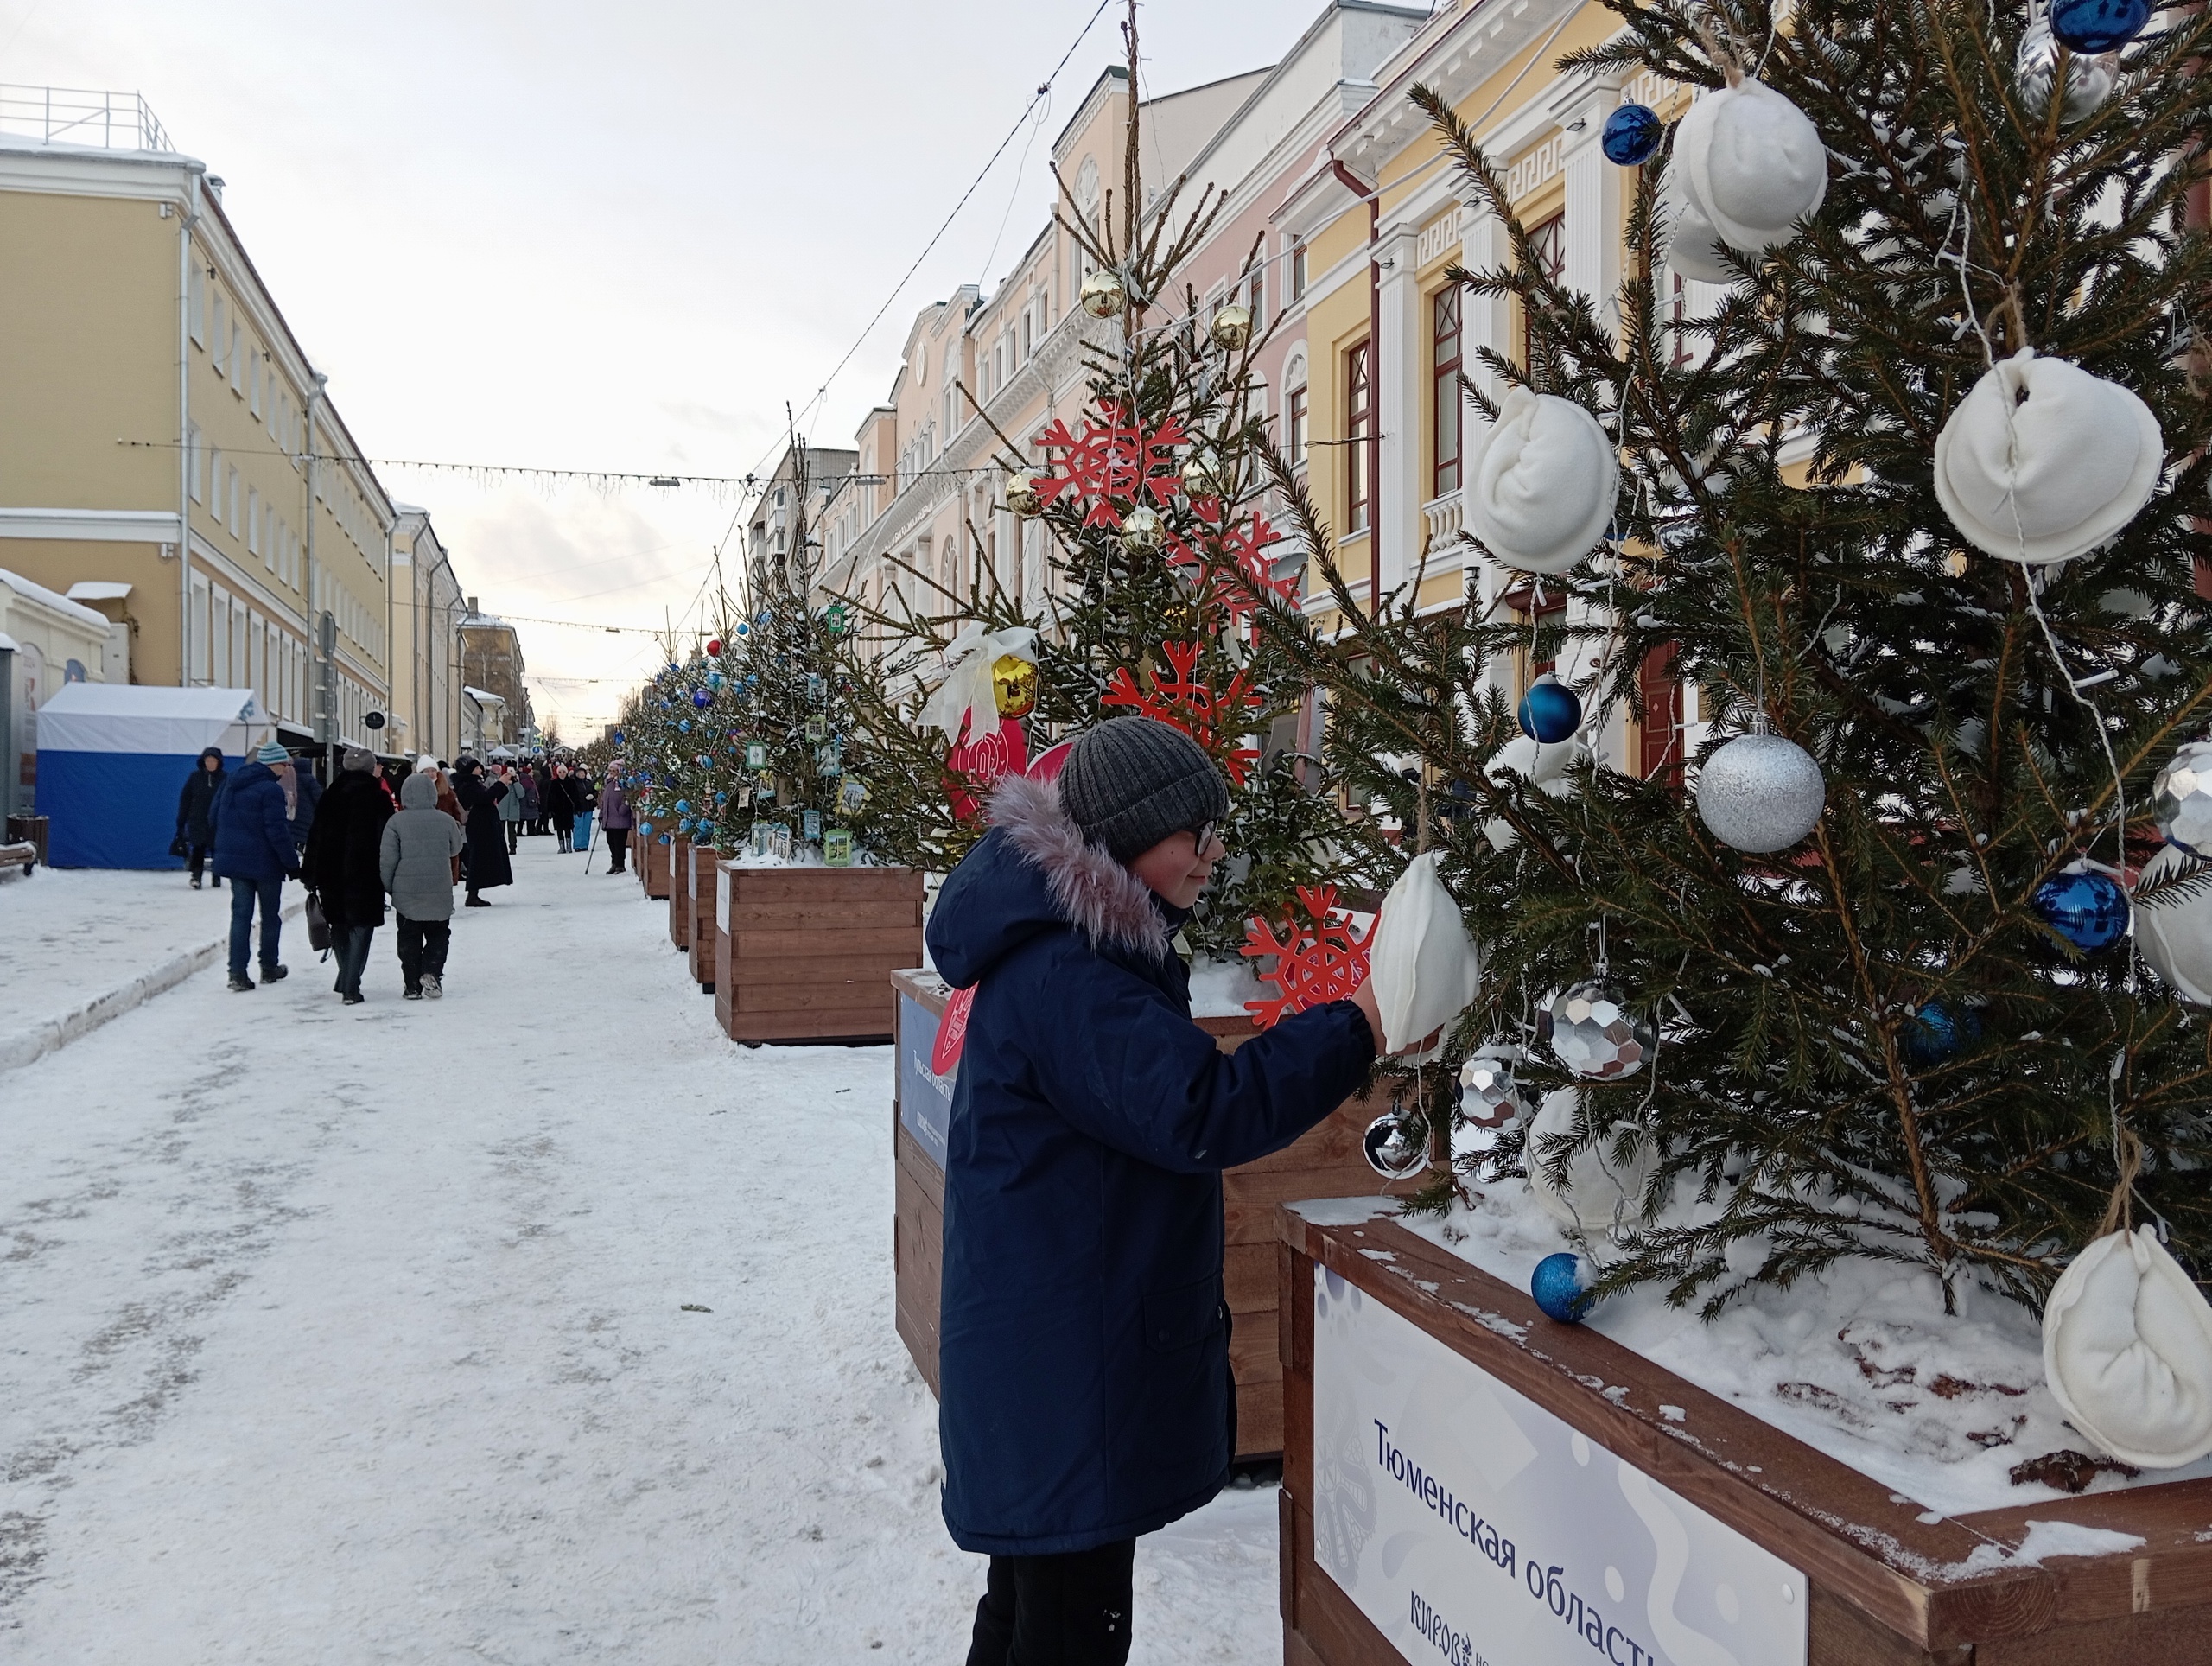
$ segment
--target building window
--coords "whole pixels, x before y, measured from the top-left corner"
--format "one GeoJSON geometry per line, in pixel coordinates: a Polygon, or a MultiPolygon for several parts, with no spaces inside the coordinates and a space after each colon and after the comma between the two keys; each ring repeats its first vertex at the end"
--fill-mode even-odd
{"type": "Polygon", "coordinates": [[[1287,270],[1287,300],[1294,303],[1303,299],[1306,290],[1308,270],[1306,245],[1302,238],[1294,237],[1290,239],[1286,264],[1287,270]]]}
{"type": "Polygon", "coordinates": [[[1284,437],[1287,459],[1294,471],[1306,467],[1309,433],[1308,391],[1303,385],[1290,390],[1286,396],[1284,437]]]}
{"type": "Polygon", "coordinates": [[[228,494],[227,526],[233,538],[241,537],[244,531],[242,478],[234,466],[227,470],[228,494]]]}
{"type": "Polygon", "coordinates": [[[246,544],[249,553],[258,554],[262,552],[263,543],[260,529],[261,506],[257,488],[248,486],[246,501],[246,544]]]}
{"type": "Polygon", "coordinates": [[[1563,588],[1547,588],[1541,578],[1522,583],[1501,599],[1522,635],[1514,652],[1516,671],[1515,699],[1519,700],[1539,677],[1556,671],[1557,627],[1564,622],[1567,596],[1563,588]],[[1541,657],[1535,645],[1540,633],[1550,637],[1541,657]]]}
{"type": "Polygon", "coordinates": [[[250,411],[257,419],[261,416],[263,410],[264,366],[260,355],[249,350],[248,385],[248,397],[250,411]]]}
{"type": "Polygon", "coordinates": [[[1460,289],[1452,285],[1437,293],[1432,302],[1433,345],[1433,450],[1432,498],[1442,498],[1460,486],[1461,443],[1462,301],[1460,289]]]}
{"type": "Polygon", "coordinates": [[[1252,271],[1247,289],[1246,303],[1251,315],[1251,333],[1255,338],[1264,331],[1266,316],[1265,263],[1252,271]]]}
{"type": "Polygon", "coordinates": [[[1347,353],[1347,419],[1345,451],[1349,531],[1356,534],[1368,530],[1371,515],[1373,488],[1370,441],[1374,431],[1374,410],[1371,342],[1361,342],[1347,353]]]}
{"type": "Polygon", "coordinates": [[[1642,714],[1639,739],[1639,773],[1647,779],[1663,776],[1671,783],[1679,783],[1684,760],[1683,733],[1684,701],[1682,687],[1674,675],[1676,645],[1668,642],[1649,651],[1639,666],[1638,691],[1642,714]]]}
{"type": "Polygon", "coordinates": [[[234,394],[242,396],[244,390],[244,352],[241,327],[234,322],[231,326],[228,352],[228,359],[231,386],[234,394]]]}
{"type": "Polygon", "coordinates": [[[204,347],[207,340],[207,330],[204,315],[207,303],[205,270],[194,264],[189,274],[188,308],[188,334],[193,342],[204,347]]]}
{"type": "MultiPolygon", "coordinates": [[[[1529,249],[1533,264],[1542,277],[1556,285],[1564,283],[1566,259],[1565,217],[1562,213],[1541,224],[1529,233],[1529,249]]],[[[1532,337],[1529,312],[1525,302],[1522,305],[1520,322],[1519,362],[1525,372],[1530,363],[1532,337]]]]}
{"type": "Polygon", "coordinates": [[[188,447],[189,495],[194,502],[204,502],[203,470],[205,463],[203,434],[195,423],[188,428],[188,447]]]}
{"type": "Polygon", "coordinates": [[[227,316],[227,305],[225,297],[218,293],[213,299],[211,351],[211,365],[215,373],[219,377],[226,373],[232,333],[227,316]]]}

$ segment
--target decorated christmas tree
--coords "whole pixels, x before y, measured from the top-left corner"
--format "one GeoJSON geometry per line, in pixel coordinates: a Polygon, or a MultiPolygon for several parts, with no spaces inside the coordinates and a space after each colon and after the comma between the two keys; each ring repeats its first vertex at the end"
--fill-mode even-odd
{"type": "Polygon", "coordinates": [[[1453,274],[1475,297],[1511,297],[1526,321],[1526,359],[1484,355],[1500,389],[1467,467],[1466,518],[1501,577],[1442,618],[1335,586],[1344,634],[1323,641],[1283,608],[1264,613],[1266,631],[1331,691],[1330,777],[1402,828],[1397,854],[1433,848],[1484,956],[1482,989],[1446,1058],[1465,1063],[1452,1192],[1522,1175],[1596,1263],[1597,1295],[1648,1281],[1711,1313],[1754,1283],[1788,1285],[1847,1257],[1926,1267],[1948,1306],[1969,1281],[2039,1307],[2071,1262],[2088,1262],[2137,1224],[2200,1276],[2212,1251],[2212,896],[2208,625],[2204,361],[2196,327],[2212,266],[2199,200],[2212,83],[2199,73],[2212,18],[2112,0],[2062,0],[2050,18],[2019,7],[1804,0],[1783,16],[1758,3],[1606,1],[1623,32],[1568,67],[1661,77],[1676,118],[1626,104],[1606,125],[1605,154],[1635,173],[1626,277],[1617,297],[1569,289],[1536,258],[1493,160],[1438,95],[1413,93],[1512,250],[1498,269],[1453,274]],[[1646,776],[1601,741],[1669,715],[1643,709],[1656,664],[1693,691],[1702,739],[1646,776]],[[1710,310],[1676,307],[1675,275],[1726,287],[1710,310]],[[1524,688],[1510,668],[1558,665],[1524,688]]]}

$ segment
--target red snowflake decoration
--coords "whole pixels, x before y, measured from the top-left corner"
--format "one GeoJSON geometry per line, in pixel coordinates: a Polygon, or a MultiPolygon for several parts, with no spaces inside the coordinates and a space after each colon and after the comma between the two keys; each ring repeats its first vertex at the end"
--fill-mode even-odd
{"type": "MultiPolygon", "coordinates": [[[[1169,559],[1192,582],[1202,607],[1222,608],[1240,629],[1268,593],[1294,605],[1298,597],[1297,580],[1275,578],[1268,550],[1281,537],[1265,517],[1255,513],[1248,520],[1240,520],[1225,530],[1204,534],[1198,546],[1173,533],[1166,538],[1169,559]]],[[[1194,501],[1192,507],[1203,521],[1218,524],[1223,510],[1217,499],[1194,501]]]]}
{"type": "Polygon", "coordinates": [[[1278,995],[1244,1003],[1260,1029],[1270,1027],[1286,1015],[1347,996],[1367,979],[1370,969],[1369,949],[1372,927],[1364,939],[1355,933],[1351,915],[1335,912],[1336,887],[1297,887],[1296,894],[1306,918],[1294,915],[1281,930],[1262,917],[1250,919],[1242,955],[1249,957],[1275,957],[1274,969],[1257,974],[1262,982],[1274,983],[1281,992],[1278,995]]]}
{"type": "Polygon", "coordinates": [[[1247,688],[1247,671],[1240,668],[1219,696],[1195,673],[1201,645],[1196,642],[1162,642],[1162,652],[1173,671],[1166,677],[1156,668],[1148,671],[1152,691],[1141,690],[1128,667],[1117,669],[1114,684],[1100,702],[1105,707],[1124,707],[1183,730],[1220,760],[1234,783],[1241,788],[1261,754],[1256,748],[1240,747],[1221,751],[1221,731],[1265,703],[1261,695],[1247,688]]]}
{"type": "Polygon", "coordinates": [[[1161,505],[1170,501],[1180,486],[1175,448],[1190,443],[1187,433],[1173,416],[1148,432],[1137,422],[1125,421],[1122,406],[1103,402],[1103,423],[1086,419],[1080,435],[1071,430],[1064,421],[1055,420],[1040,436],[1046,450],[1061,454],[1059,468],[1037,480],[1034,489],[1041,503],[1049,505],[1066,494],[1091,503],[1083,525],[1119,526],[1123,511],[1113,505],[1132,506],[1147,495],[1161,505]]]}

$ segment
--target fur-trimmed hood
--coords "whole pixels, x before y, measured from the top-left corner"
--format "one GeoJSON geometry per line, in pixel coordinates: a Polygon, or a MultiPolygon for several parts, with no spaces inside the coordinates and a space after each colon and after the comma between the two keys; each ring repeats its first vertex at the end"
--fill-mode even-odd
{"type": "Polygon", "coordinates": [[[1072,927],[1094,947],[1158,963],[1170,957],[1173,930],[1181,919],[1128,869],[1085,838],[1062,806],[1057,785],[1008,776],[995,790],[988,806],[993,830],[946,880],[931,914],[928,938],[935,966],[956,987],[969,987],[1011,950],[1040,931],[1072,927]]]}

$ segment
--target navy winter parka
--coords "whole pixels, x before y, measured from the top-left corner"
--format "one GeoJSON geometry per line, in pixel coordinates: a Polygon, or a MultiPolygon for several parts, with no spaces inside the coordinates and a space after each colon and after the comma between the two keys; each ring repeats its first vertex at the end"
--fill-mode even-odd
{"type": "Polygon", "coordinates": [[[299,872],[299,855],[293,842],[284,787],[269,766],[251,760],[229,779],[211,805],[210,820],[213,834],[212,868],[216,876],[257,881],[279,879],[299,872]]]}
{"type": "Polygon", "coordinates": [[[1227,1480],[1235,1447],[1220,1172],[1287,1147],[1359,1087],[1376,1054],[1366,1018],[1348,1001],[1299,1014],[1227,1055],[1190,1018],[1187,971],[1168,944],[1180,918],[1072,825],[1054,787],[1011,777],[993,796],[993,829],[944,882],[926,933],[935,967],[957,987],[976,986],[949,1122],[940,1341],[943,1510],[955,1542],[969,1552],[1040,1555],[1086,1549],[1153,1531],[1210,1500],[1227,1480]]]}

